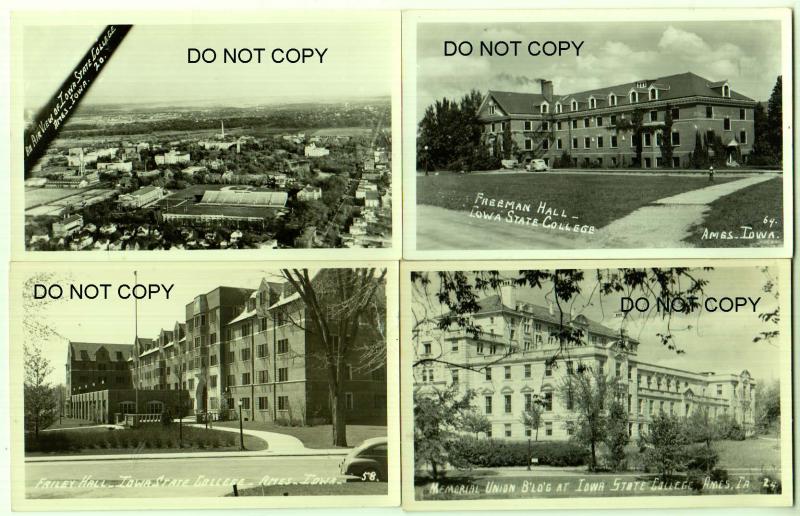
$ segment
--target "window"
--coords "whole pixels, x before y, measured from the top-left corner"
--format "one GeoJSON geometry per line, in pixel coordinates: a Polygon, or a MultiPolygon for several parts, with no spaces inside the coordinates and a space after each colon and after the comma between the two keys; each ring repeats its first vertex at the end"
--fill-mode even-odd
{"type": "Polygon", "coordinates": [[[525,364],[524,367],[524,377],[527,378],[531,378],[531,365],[529,364],[525,364]]]}
{"type": "Polygon", "coordinates": [[[651,138],[651,134],[649,133],[643,133],[642,138],[643,136],[643,145],[647,147],[651,146],[652,143],[651,138]]]}
{"type": "Polygon", "coordinates": [[[613,148],[617,148],[618,144],[618,139],[617,135],[611,135],[610,140],[610,147],[613,148]]]}
{"type": "Polygon", "coordinates": [[[532,150],[533,148],[533,140],[530,138],[526,138],[524,141],[524,149],[527,150],[532,150]]]}
{"type": "Polygon", "coordinates": [[[550,129],[550,122],[548,121],[543,121],[541,124],[541,130],[544,131],[549,131],[550,129]]]}
{"type": "Polygon", "coordinates": [[[671,115],[674,121],[680,119],[680,112],[679,108],[672,108],[671,111],[671,115]]]}
{"type": "Polygon", "coordinates": [[[548,376],[546,377],[552,376],[552,364],[548,362],[548,363],[545,364],[545,376],[548,376]]]}
{"type": "Polygon", "coordinates": [[[268,408],[268,397],[264,396],[262,396],[257,398],[257,402],[258,410],[267,410],[268,408]]]}
{"type": "MultiPolygon", "coordinates": [[[[279,354],[288,353],[289,351],[289,343],[288,339],[279,339],[277,342],[277,353],[279,354]]],[[[426,345],[429,346],[429,344],[426,345]]]]}
{"type": "Polygon", "coordinates": [[[583,127],[585,128],[589,128],[590,126],[590,118],[586,117],[588,118],[584,118],[583,123],[583,127]]]}
{"type": "Polygon", "coordinates": [[[680,133],[676,131],[672,131],[671,136],[671,142],[673,146],[679,146],[680,144],[680,133]]]}
{"type": "Polygon", "coordinates": [[[591,147],[591,141],[590,137],[584,137],[584,148],[586,149],[590,149],[591,147]]]}
{"type": "Polygon", "coordinates": [[[459,381],[459,373],[458,369],[452,369],[451,371],[452,383],[457,384],[459,381]]]}
{"type": "Polygon", "coordinates": [[[659,98],[659,94],[657,89],[653,88],[652,87],[649,91],[649,100],[656,100],[659,98]]]}
{"type": "Polygon", "coordinates": [[[250,360],[250,348],[245,348],[241,350],[240,351],[240,356],[242,361],[245,361],[250,360]]]}
{"type": "Polygon", "coordinates": [[[560,138],[556,140],[556,148],[559,150],[563,149],[563,143],[561,138],[560,138]]]}
{"type": "Polygon", "coordinates": [[[609,100],[609,105],[612,106],[616,106],[617,104],[617,97],[615,94],[611,93],[608,98],[609,100]]]}
{"type": "Polygon", "coordinates": [[[511,379],[511,367],[509,366],[504,366],[504,378],[507,380],[511,379]]]}
{"type": "Polygon", "coordinates": [[[479,354],[484,354],[484,347],[482,342],[480,343],[478,343],[476,347],[476,353],[479,354]]]}
{"type": "Polygon", "coordinates": [[[603,148],[603,138],[602,136],[598,136],[597,139],[597,148],[603,148]]]}
{"type": "Polygon", "coordinates": [[[741,144],[746,144],[747,142],[747,134],[745,130],[741,130],[739,134],[739,140],[741,144]]]}
{"type": "Polygon", "coordinates": [[[549,113],[549,105],[546,103],[542,103],[540,107],[540,112],[543,114],[549,113]]]}
{"type": "Polygon", "coordinates": [[[651,122],[654,122],[658,121],[658,111],[654,110],[652,110],[651,112],[650,110],[649,117],[651,122]]]}
{"type": "Polygon", "coordinates": [[[242,379],[242,385],[248,385],[251,383],[251,379],[249,371],[245,373],[242,373],[241,377],[242,379]]]}
{"type": "Polygon", "coordinates": [[[571,125],[572,129],[577,129],[578,127],[578,123],[577,119],[573,119],[572,121],[571,119],[571,125]]]}
{"type": "Polygon", "coordinates": [[[289,372],[288,367],[278,368],[278,381],[281,382],[287,382],[289,379],[289,372]]]}
{"type": "Polygon", "coordinates": [[[572,147],[573,149],[577,149],[578,147],[578,138],[572,138],[572,147]]]}
{"type": "Polygon", "coordinates": [[[548,436],[552,436],[553,434],[553,423],[551,422],[545,422],[545,435],[548,436]]]}
{"type": "Polygon", "coordinates": [[[711,106],[706,106],[706,118],[710,118],[709,119],[713,118],[713,107],[711,106]]]}
{"type": "Polygon", "coordinates": [[[634,91],[631,91],[629,97],[630,103],[638,103],[639,98],[638,96],[638,92],[634,91]]]}
{"type": "Polygon", "coordinates": [[[487,367],[485,371],[485,380],[490,381],[492,380],[492,371],[491,367],[487,367]]]}
{"type": "Polygon", "coordinates": [[[240,398],[240,399],[243,411],[244,410],[249,410],[250,408],[250,399],[249,397],[240,398]]]}
{"type": "Polygon", "coordinates": [[[596,116],[596,126],[598,127],[602,127],[603,125],[603,118],[602,116],[598,116],[597,118],[596,116]]]}
{"type": "Polygon", "coordinates": [[[722,90],[722,96],[725,97],[730,97],[730,87],[726,84],[724,84],[722,90]]]}
{"type": "Polygon", "coordinates": [[[571,110],[573,111],[577,111],[578,109],[578,102],[575,100],[574,99],[571,103],[571,110]]]}
{"type": "Polygon", "coordinates": [[[504,433],[505,437],[511,437],[512,435],[512,433],[511,424],[505,424],[504,427],[504,433]]]}
{"type": "Polygon", "coordinates": [[[512,411],[512,398],[510,394],[506,394],[508,395],[504,395],[504,410],[506,414],[510,414],[512,411]]]}
{"type": "Polygon", "coordinates": [[[746,120],[746,110],[742,108],[742,109],[739,110],[739,119],[742,120],[746,120]]]}
{"type": "Polygon", "coordinates": [[[345,395],[345,405],[347,410],[353,410],[354,408],[354,400],[353,393],[351,392],[346,392],[345,395]]]}
{"type": "Polygon", "coordinates": [[[557,131],[561,131],[562,129],[562,123],[561,121],[557,121],[556,124],[556,129],[557,131]]]}
{"type": "Polygon", "coordinates": [[[485,413],[488,414],[492,414],[492,397],[490,396],[485,396],[485,413]]]}
{"type": "Polygon", "coordinates": [[[731,130],[731,121],[729,117],[725,117],[724,120],[724,126],[723,124],[724,130],[728,131],[731,130]]]}
{"type": "Polygon", "coordinates": [[[209,378],[209,383],[210,387],[215,388],[217,387],[217,376],[215,375],[211,375],[209,378]]]}
{"type": "Polygon", "coordinates": [[[589,101],[589,105],[590,109],[594,109],[597,107],[596,100],[594,97],[590,97],[589,101]]]}
{"type": "Polygon", "coordinates": [[[284,411],[288,410],[289,406],[289,401],[288,396],[278,396],[277,401],[278,399],[278,410],[284,411]]]}
{"type": "Polygon", "coordinates": [[[346,374],[346,378],[349,380],[353,380],[353,370],[352,365],[348,364],[346,364],[345,369],[346,374]]]}
{"type": "Polygon", "coordinates": [[[723,389],[722,385],[717,385],[716,392],[718,397],[723,395],[723,389]]]}

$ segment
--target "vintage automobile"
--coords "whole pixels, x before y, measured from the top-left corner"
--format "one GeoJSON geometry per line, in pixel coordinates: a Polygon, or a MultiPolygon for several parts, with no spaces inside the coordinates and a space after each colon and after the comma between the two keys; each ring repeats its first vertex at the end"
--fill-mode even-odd
{"type": "Polygon", "coordinates": [[[388,478],[387,469],[387,452],[388,442],[386,437],[376,437],[378,438],[367,439],[345,456],[340,465],[340,472],[350,480],[354,480],[368,482],[386,482],[388,478]]]}
{"type": "Polygon", "coordinates": [[[549,166],[545,162],[543,159],[533,159],[527,164],[526,169],[529,171],[545,171],[549,170],[549,166]]]}

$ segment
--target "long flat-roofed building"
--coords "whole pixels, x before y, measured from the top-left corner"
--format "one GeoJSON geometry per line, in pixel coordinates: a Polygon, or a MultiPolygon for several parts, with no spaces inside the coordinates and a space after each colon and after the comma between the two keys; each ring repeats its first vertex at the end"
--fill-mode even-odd
{"type": "Polygon", "coordinates": [[[414,371],[414,384],[419,389],[446,388],[454,384],[461,390],[471,389],[476,392],[475,405],[491,422],[491,436],[525,440],[531,434],[522,421],[522,413],[535,400],[542,400],[544,410],[538,438],[542,440],[567,440],[572,435],[577,417],[559,391],[567,376],[583,365],[617,379],[624,392],[622,402],[627,407],[629,435],[636,437],[647,431],[652,419],[661,412],[685,417],[699,406],[707,407],[712,417],[731,416],[749,433],[753,431],[756,381],[746,370],[724,374],[683,370],[644,362],[637,358],[639,342],[619,330],[600,324],[581,315],[561,314],[556,307],[544,307],[518,300],[515,286],[504,285],[499,295],[490,295],[479,300],[480,309],[472,316],[473,323],[481,328],[477,335],[460,328],[441,332],[434,323],[423,325],[413,338],[418,358],[437,357],[437,361],[421,361],[414,371]],[[553,363],[549,361],[561,347],[556,337],[562,316],[569,327],[583,329],[584,341],[583,345],[570,345],[553,363]],[[443,364],[465,364],[468,368],[443,364]]]}

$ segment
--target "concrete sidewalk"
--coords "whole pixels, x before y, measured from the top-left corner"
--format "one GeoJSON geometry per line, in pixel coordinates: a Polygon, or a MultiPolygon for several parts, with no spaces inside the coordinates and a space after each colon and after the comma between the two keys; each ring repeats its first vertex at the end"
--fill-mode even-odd
{"type": "MultiPolygon", "coordinates": [[[[142,453],[84,455],[65,455],[26,457],[25,462],[60,462],[83,461],[136,460],[164,460],[180,458],[237,458],[254,457],[252,458],[303,456],[343,456],[350,452],[351,448],[313,449],[306,448],[300,440],[288,435],[256,430],[244,429],[243,434],[261,439],[267,443],[268,449],[253,451],[220,451],[186,452],[142,453]]],[[[240,429],[220,426],[212,426],[214,430],[228,431],[238,434],[240,429]]],[[[204,424],[193,423],[186,426],[205,428],[204,424]]]]}

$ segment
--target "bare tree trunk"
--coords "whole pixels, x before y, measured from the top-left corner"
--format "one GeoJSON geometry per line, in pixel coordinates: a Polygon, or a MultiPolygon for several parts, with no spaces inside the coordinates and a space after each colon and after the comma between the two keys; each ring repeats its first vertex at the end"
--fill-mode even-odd
{"type": "Polygon", "coordinates": [[[328,369],[329,375],[329,386],[332,432],[332,442],[333,446],[347,447],[344,396],[342,391],[341,372],[341,364],[338,358],[335,364],[331,364],[328,369]]]}
{"type": "Polygon", "coordinates": [[[591,471],[595,471],[596,469],[596,443],[592,440],[591,447],[591,471]]]}

